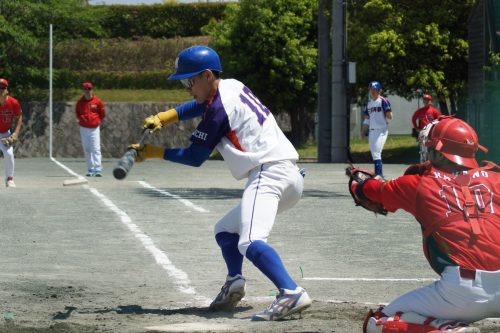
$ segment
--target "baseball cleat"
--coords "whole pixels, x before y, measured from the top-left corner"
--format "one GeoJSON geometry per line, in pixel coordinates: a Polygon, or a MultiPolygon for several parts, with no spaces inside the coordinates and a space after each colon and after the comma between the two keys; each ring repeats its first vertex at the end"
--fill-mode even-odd
{"type": "Polygon", "coordinates": [[[243,276],[239,274],[233,277],[229,276],[228,275],[225,283],[222,287],[221,290],[217,296],[212,302],[209,307],[209,311],[231,311],[235,308],[238,303],[245,295],[245,280],[243,276]]]}
{"type": "Polygon", "coordinates": [[[102,177],[102,173],[100,172],[96,172],[95,175],[95,177],[102,177]]]}
{"type": "Polygon", "coordinates": [[[276,321],[292,315],[296,313],[300,313],[311,305],[312,302],[306,291],[302,287],[298,287],[294,290],[282,289],[273,302],[268,308],[252,316],[252,321],[276,321]]]}
{"type": "Polygon", "coordinates": [[[10,177],[6,179],[6,184],[5,182],[6,187],[10,187],[15,188],[16,186],[14,182],[12,177],[10,177]]]}
{"type": "Polygon", "coordinates": [[[87,172],[86,177],[92,177],[94,175],[93,172],[89,172],[91,171],[87,172]]]}

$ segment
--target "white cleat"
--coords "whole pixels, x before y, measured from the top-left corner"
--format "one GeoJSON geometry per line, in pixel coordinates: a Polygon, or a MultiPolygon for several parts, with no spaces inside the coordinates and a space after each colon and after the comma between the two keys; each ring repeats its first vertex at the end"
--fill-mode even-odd
{"type": "Polygon", "coordinates": [[[16,186],[13,180],[14,179],[7,179],[5,185],[6,183],[6,187],[10,187],[15,188],[16,186]]]}
{"type": "Polygon", "coordinates": [[[289,290],[285,289],[281,290],[271,305],[266,309],[252,316],[252,321],[275,321],[283,319],[296,313],[302,314],[300,313],[309,307],[312,302],[306,291],[302,287],[298,287],[294,290],[289,290]]]}
{"type": "Polygon", "coordinates": [[[233,277],[227,276],[225,284],[222,286],[221,290],[217,296],[212,302],[209,307],[209,311],[231,311],[235,308],[238,303],[245,295],[245,289],[246,283],[244,277],[239,274],[233,277]]]}

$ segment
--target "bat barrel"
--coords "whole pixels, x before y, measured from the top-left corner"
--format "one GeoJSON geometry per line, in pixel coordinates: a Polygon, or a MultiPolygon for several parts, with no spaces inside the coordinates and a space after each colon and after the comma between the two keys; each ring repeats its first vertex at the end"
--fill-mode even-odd
{"type": "Polygon", "coordinates": [[[136,150],[130,148],[118,162],[117,165],[113,170],[113,175],[116,179],[120,180],[125,178],[135,162],[135,159],[137,154],[136,150]]]}

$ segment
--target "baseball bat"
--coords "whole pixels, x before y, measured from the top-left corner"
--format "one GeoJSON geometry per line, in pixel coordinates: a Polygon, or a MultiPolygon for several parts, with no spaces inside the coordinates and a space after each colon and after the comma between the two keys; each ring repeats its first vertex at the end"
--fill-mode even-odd
{"type": "MultiPolygon", "coordinates": [[[[113,170],[113,175],[116,179],[121,180],[125,178],[132,168],[135,162],[137,155],[137,150],[130,148],[121,158],[117,163],[116,167],[113,170]]],[[[144,129],[140,138],[137,144],[141,145],[144,141],[148,135],[150,131],[149,129],[144,129]]]]}

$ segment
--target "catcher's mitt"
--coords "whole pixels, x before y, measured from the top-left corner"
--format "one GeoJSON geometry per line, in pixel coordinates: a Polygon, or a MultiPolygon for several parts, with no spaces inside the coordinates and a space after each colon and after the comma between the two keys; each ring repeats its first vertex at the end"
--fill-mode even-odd
{"type": "Polygon", "coordinates": [[[377,214],[387,215],[388,212],[384,206],[380,203],[372,201],[362,194],[362,191],[359,195],[353,191],[352,187],[354,182],[360,184],[364,183],[367,179],[374,179],[376,175],[370,170],[361,168],[356,168],[352,166],[346,167],[346,174],[349,178],[348,188],[351,195],[355,202],[356,206],[361,206],[364,208],[377,214]]]}

